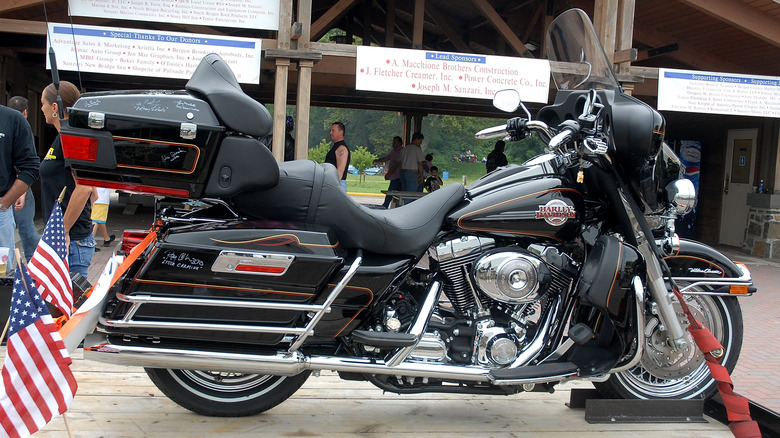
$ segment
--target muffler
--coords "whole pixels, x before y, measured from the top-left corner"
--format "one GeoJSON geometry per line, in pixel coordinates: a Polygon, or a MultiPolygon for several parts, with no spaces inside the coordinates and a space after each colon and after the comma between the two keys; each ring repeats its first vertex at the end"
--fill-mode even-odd
{"type": "Polygon", "coordinates": [[[276,354],[262,355],[169,348],[141,345],[124,345],[107,342],[106,336],[95,332],[85,338],[84,359],[119,365],[169,369],[189,369],[209,371],[234,372],[279,375],[295,375],[307,370],[326,370],[370,374],[378,374],[434,378],[458,381],[487,382],[490,370],[486,368],[456,366],[434,363],[412,362],[403,362],[393,367],[388,366],[383,360],[326,356],[305,356],[297,351],[292,353],[280,352],[276,354]]]}

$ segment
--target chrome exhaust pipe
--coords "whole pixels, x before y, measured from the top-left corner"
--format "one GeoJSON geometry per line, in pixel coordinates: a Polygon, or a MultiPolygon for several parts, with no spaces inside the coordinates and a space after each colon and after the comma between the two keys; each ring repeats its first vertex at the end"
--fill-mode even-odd
{"type": "Polygon", "coordinates": [[[488,382],[489,369],[480,367],[466,367],[432,363],[403,362],[392,368],[382,360],[325,356],[304,356],[300,352],[260,355],[167,348],[151,346],[125,345],[109,343],[104,335],[94,334],[87,337],[85,343],[84,354],[85,359],[119,365],[171,369],[193,369],[210,371],[236,372],[293,376],[307,370],[330,370],[357,373],[436,378],[459,381],[488,382]]]}

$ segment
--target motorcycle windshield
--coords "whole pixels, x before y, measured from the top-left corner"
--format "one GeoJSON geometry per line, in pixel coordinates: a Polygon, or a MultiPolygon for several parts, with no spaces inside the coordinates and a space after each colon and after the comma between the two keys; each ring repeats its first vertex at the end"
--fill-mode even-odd
{"type": "Polygon", "coordinates": [[[553,77],[558,90],[619,89],[619,84],[593,26],[586,13],[579,9],[571,9],[561,14],[551,23],[546,36],[547,55],[552,65],[553,77]]]}

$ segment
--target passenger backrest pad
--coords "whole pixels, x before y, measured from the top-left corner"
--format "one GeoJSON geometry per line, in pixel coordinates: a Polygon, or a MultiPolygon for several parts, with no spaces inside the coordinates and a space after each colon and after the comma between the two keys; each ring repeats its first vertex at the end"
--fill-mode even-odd
{"type": "Polygon", "coordinates": [[[219,119],[231,130],[255,137],[262,137],[271,133],[273,125],[271,115],[264,106],[244,93],[230,67],[218,54],[213,53],[207,55],[203,58],[186,85],[184,89],[199,93],[208,102],[219,119]]]}

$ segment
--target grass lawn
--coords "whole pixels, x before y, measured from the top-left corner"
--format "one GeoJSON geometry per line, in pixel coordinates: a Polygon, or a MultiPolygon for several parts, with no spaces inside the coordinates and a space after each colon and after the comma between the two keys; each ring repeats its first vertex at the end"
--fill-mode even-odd
{"type": "MultiPolygon", "coordinates": [[[[485,165],[482,163],[474,163],[454,162],[438,163],[434,163],[439,169],[439,173],[442,177],[445,185],[452,183],[461,183],[464,175],[467,177],[467,185],[485,174],[485,165]],[[448,172],[448,179],[444,179],[444,172],[448,172]]],[[[347,180],[348,189],[350,192],[376,194],[381,194],[381,190],[387,189],[389,182],[385,180],[383,175],[366,175],[363,182],[359,182],[359,177],[348,173],[347,180]]]]}

